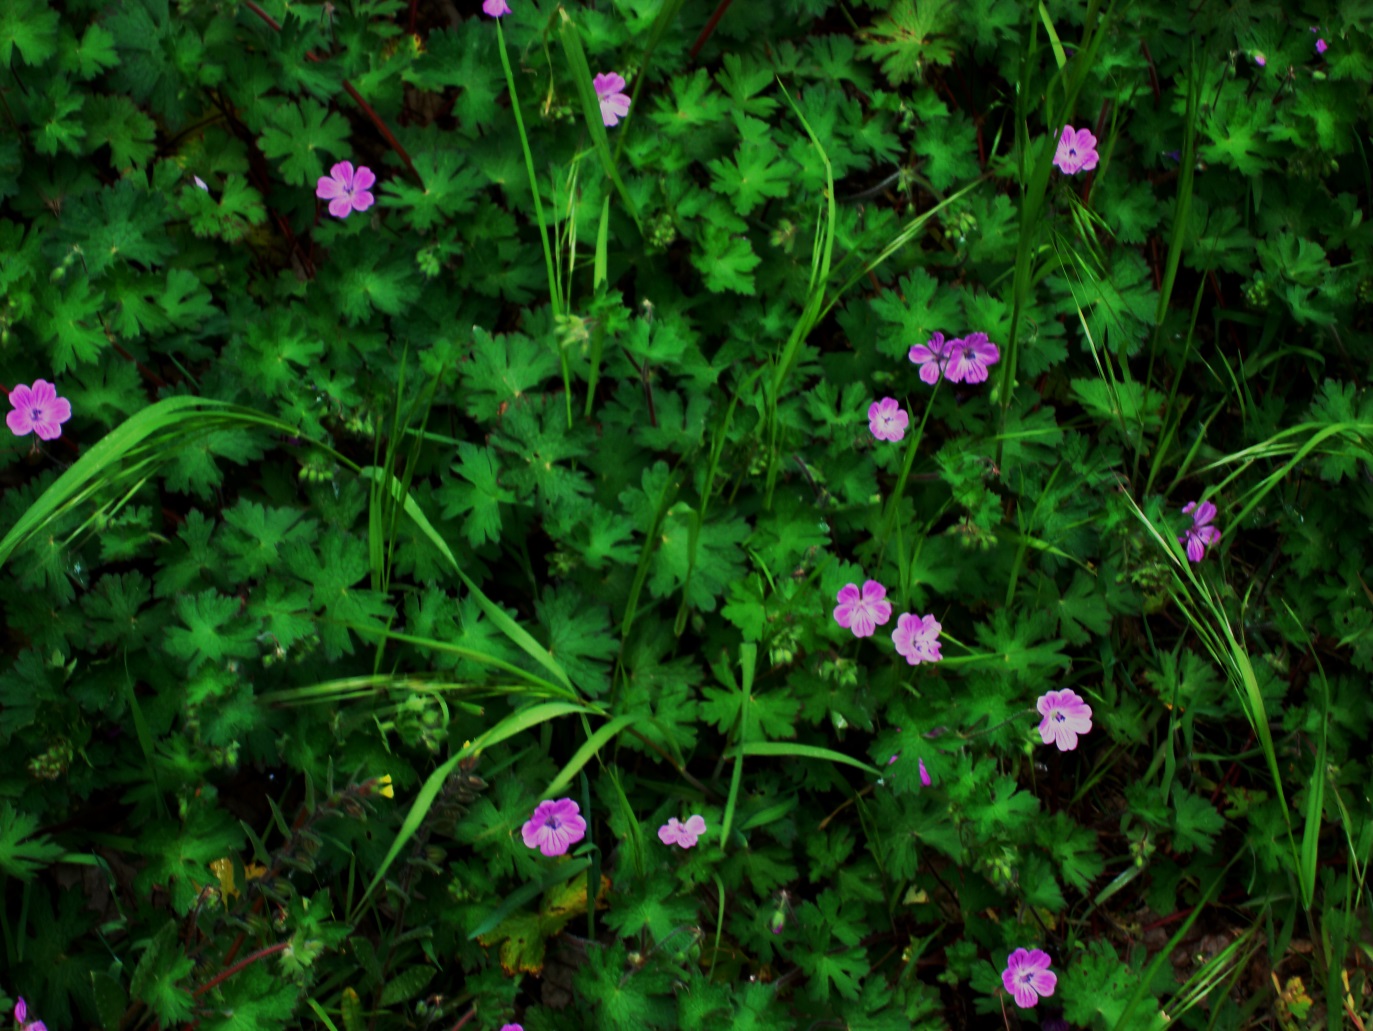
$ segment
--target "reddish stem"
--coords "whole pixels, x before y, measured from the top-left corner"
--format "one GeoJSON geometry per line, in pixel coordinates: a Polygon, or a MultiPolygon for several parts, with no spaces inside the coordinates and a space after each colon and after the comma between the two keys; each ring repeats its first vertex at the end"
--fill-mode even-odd
{"type": "Polygon", "coordinates": [[[731,5],[732,0],[720,0],[715,10],[690,50],[689,57],[693,62],[702,48],[712,34],[725,13],[731,5]]]}
{"type": "MultiPolygon", "coordinates": [[[[412,176],[423,186],[423,180],[415,168],[409,155],[374,109],[365,101],[348,79],[344,79],[342,83],[345,90],[366,114],[394,151],[401,159],[412,176]]],[[[243,0],[244,6],[255,14],[275,31],[281,32],[281,25],[252,0],[243,0]]],[[[314,63],[321,63],[324,61],[312,51],[306,50],[305,58],[314,63]]],[[[730,0],[725,0],[726,7],[730,0]]]]}

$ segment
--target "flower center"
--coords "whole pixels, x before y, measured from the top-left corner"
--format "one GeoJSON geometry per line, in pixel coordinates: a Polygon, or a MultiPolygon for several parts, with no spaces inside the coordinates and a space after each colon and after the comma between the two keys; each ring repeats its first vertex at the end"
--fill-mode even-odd
{"type": "Polygon", "coordinates": [[[1077,154],[1077,149],[1074,147],[1070,147],[1068,151],[1070,158],[1076,158],[1077,154]]]}
{"type": "Polygon", "coordinates": [[[36,406],[31,409],[30,417],[31,421],[36,423],[44,421],[43,415],[44,411],[42,407],[36,406]]]}
{"type": "Polygon", "coordinates": [[[558,816],[550,816],[545,823],[548,830],[558,830],[560,823],[558,816]]]}
{"type": "Polygon", "coordinates": [[[1022,984],[1029,986],[1032,982],[1034,978],[1034,971],[1027,969],[1021,972],[1021,980],[1022,984]]]}
{"type": "Polygon", "coordinates": [[[1055,711],[1053,715],[1054,720],[1061,723],[1066,721],[1066,716],[1060,711],[1055,711]]]}

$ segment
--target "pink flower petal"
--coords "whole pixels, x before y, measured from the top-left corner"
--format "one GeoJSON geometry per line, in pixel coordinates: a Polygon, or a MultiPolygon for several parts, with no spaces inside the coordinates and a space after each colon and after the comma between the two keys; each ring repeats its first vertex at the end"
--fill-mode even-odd
{"type": "Polygon", "coordinates": [[[369,168],[362,166],[357,169],[353,179],[353,188],[358,191],[365,191],[371,188],[377,181],[375,174],[369,168]]]}

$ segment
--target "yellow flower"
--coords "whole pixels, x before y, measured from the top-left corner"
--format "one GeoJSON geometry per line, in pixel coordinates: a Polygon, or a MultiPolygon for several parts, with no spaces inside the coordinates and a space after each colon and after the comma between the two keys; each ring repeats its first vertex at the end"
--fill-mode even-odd
{"type": "Polygon", "coordinates": [[[387,798],[394,798],[394,793],[391,776],[389,774],[381,777],[377,782],[380,786],[378,793],[387,798]]]}

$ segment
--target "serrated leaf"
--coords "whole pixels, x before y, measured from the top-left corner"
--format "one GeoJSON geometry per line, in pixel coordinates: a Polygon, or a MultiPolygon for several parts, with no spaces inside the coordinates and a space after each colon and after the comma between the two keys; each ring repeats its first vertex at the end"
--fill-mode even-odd
{"type": "Polygon", "coordinates": [[[380,1003],[383,1008],[416,998],[437,972],[433,967],[415,965],[406,968],[390,976],[382,993],[380,1003]]]}
{"type": "Polygon", "coordinates": [[[310,98],[305,98],[298,103],[286,103],[277,108],[260,140],[263,155],[272,160],[282,159],[281,169],[284,179],[291,185],[313,187],[319,178],[333,162],[347,157],[349,153],[349,125],[343,118],[310,98]]]}
{"type": "Polygon", "coordinates": [[[0,8],[0,66],[8,67],[16,50],[25,63],[31,67],[41,64],[55,53],[60,15],[41,0],[7,0],[0,8]]]}

